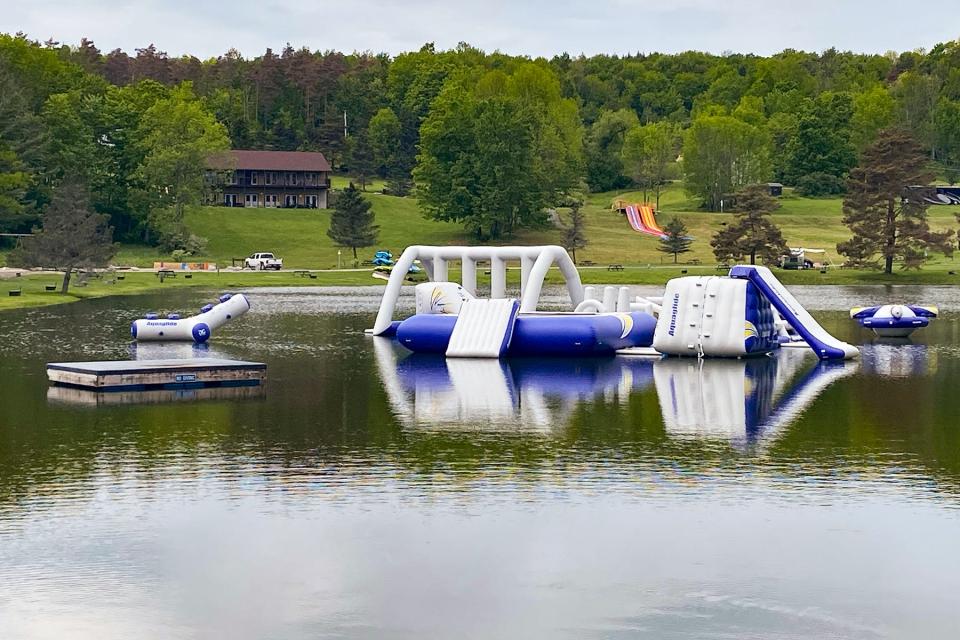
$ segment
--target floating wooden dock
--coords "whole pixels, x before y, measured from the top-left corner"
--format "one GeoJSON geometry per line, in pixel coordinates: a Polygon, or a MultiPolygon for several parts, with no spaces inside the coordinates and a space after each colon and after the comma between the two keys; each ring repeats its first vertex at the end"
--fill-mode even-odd
{"type": "Polygon", "coordinates": [[[83,406],[104,406],[177,403],[182,402],[260,400],[265,397],[265,387],[261,385],[228,386],[172,389],[124,390],[101,390],[54,384],[47,389],[47,402],[59,404],[83,406]]]}
{"type": "Polygon", "coordinates": [[[53,384],[103,391],[139,391],[165,389],[189,389],[194,388],[256,386],[262,384],[266,376],[266,365],[261,363],[210,358],[176,359],[127,361],[110,361],[47,363],[47,377],[53,384]]]}

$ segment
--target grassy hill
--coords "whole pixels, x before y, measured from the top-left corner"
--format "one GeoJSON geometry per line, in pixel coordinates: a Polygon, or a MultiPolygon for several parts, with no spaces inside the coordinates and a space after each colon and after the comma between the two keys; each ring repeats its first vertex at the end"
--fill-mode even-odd
{"type": "MultiPolygon", "coordinates": [[[[207,260],[230,265],[230,258],[246,256],[255,251],[273,251],[284,258],[286,267],[329,268],[337,266],[337,249],[326,235],[330,211],[204,208],[189,213],[187,223],[194,232],[208,239],[207,260]]],[[[642,201],[640,192],[611,192],[589,195],[585,209],[589,246],[578,253],[578,259],[589,259],[599,264],[656,265],[669,262],[671,257],[657,251],[658,240],[634,232],[623,217],[609,208],[614,200],[642,201]]],[[[460,225],[428,220],[423,217],[415,200],[369,193],[380,229],[378,248],[387,248],[397,253],[409,244],[452,244],[473,242],[460,225]]],[[[801,198],[788,190],[780,200],[782,205],[773,215],[790,245],[827,249],[838,263],[834,245],[850,235],[841,222],[841,198],[801,198]]],[[[658,220],[663,224],[673,215],[683,219],[695,239],[691,253],[681,256],[681,260],[700,259],[705,265],[715,262],[709,244],[710,238],[731,215],[698,211],[696,201],[688,197],[678,184],[663,192],[658,220]]],[[[510,242],[518,244],[559,243],[560,233],[556,228],[518,233],[510,242]]],[[[126,246],[118,257],[118,262],[145,266],[159,258],[153,249],[126,246]]],[[[955,228],[954,207],[930,207],[931,224],[935,229],[955,228]]],[[[931,267],[937,264],[953,267],[952,260],[937,259],[931,267]]],[[[375,248],[360,251],[361,259],[370,258],[375,248]]],[[[350,259],[349,251],[343,250],[342,264],[347,265],[350,259]]]]}
{"type": "MultiPolygon", "coordinates": [[[[199,258],[229,266],[232,258],[246,256],[255,251],[272,251],[284,258],[285,266],[292,268],[333,268],[337,266],[337,248],[327,236],[330,212],[322,210],[255,209],[203,207],[187,213],[187,223],[192,231],[208,239],[207,254],[199,258]]],[[[610,192],[590,195],[584,208],[589,246],[578,253],[578,260],[588,259],[600,264],[619,263],[639,266],[667,264],[673,258],[657,251],[658,240],[634,232],[623,217],[609,208],[614,200],[642,201],[640,192],[610,192]]],[[[428,220],[423,217],[415,199],[394,197],[371,192],[366,196],[372,203],[381,234],[377,247],[359,251],[360,259],[368,259],[377,248],[386,248],[398,254],[408,244],[456,244],[473,242],[460,225],[428,220]]],[[[835,244],[849,236],[841,221],[841,200],[837,198],[803,198],[787,190],[781,199],[782,207],[773,215],[790,245],[827,249],[836,262],[840,261],[835,251],[835,244]]],[[[711,237],[731,215],[698,211],[696,201],[688,197],[679,185],[673,185],[663,193],[658,218],[662,226],[672,216],[683,218],[695,240],[691,252],[681,257],[682,261],[699,260],[706,266],[715,262],[708,243],[711,237]]],[[[164,257],[155,248],[123,245],[115,261],[118,265],[147,266],[164,257]]],[[[549,228],[519,233],[509,241],[516,244],[559,243],[560,230],[549,228]]],[[[955,208],[942,206],[929,208],[932,226],[937,229],[956,228],[955,208]]],[[[957,265],[950,259],[937,258],[924,269],[954,269],[957,265]]],[[[341,264],[348,267],[352,261],[349,250],[343,250],[341,264]]]]}

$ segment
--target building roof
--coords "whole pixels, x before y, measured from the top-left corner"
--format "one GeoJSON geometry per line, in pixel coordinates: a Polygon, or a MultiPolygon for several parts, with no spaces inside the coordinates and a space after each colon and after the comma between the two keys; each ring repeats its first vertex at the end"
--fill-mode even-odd
{"type": "Polygon", "coordinates": [[[331,166],[322,153],[318,152],[242,150],[232,150],[209,157],[208,163],[212,168],[223,169],[258,170],[331,172],[331,166]]]}

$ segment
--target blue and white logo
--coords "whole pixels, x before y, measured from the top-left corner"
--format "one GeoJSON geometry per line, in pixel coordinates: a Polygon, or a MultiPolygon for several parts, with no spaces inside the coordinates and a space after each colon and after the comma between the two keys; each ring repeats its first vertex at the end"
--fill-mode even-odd
{"type": "Polygon", "coordinates": [[[205,323],[200,322],[194,325],[192,329],[192,336],[195,342],[200,343],[206,342],[209,338],[211,334],[209,326],[205,323]]]}

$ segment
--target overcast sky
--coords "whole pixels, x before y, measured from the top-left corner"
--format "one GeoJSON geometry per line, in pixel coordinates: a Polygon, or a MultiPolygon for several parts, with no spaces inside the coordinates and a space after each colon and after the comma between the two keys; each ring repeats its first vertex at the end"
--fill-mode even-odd
{"type": "Polygon", "coordinates": [[[788,48],[818,51],[831,47],[862,52],[905,51],[960,38],[960,7],[957,0],[673,0],[233,0],[229,3],[204,0],[7,0],[0,16],[0,32],[22,31],[35,39],[77,43],[83,36],[93,39],[102,51],[119,47],[129,52],[151,43],[173,55],[190,53],[202,58],[221,54],[232,47],[251,57],[270,47],[278,51],[287,42],[298,48],[397,53],[415,49],[432,40],[440,48],[451,48],[462,40],[485,50],[537,56],[565,52],[579,54],[701,50],[717,53],[731,51],[768,54],[788,48]]]}

